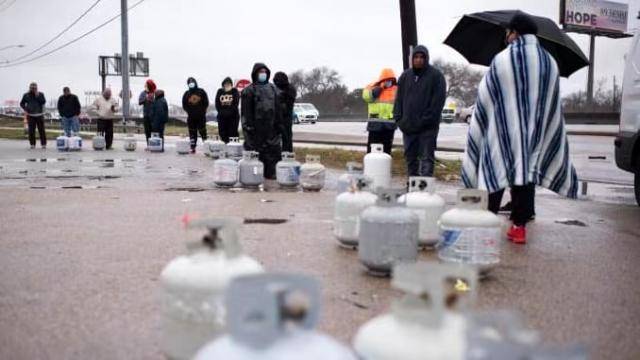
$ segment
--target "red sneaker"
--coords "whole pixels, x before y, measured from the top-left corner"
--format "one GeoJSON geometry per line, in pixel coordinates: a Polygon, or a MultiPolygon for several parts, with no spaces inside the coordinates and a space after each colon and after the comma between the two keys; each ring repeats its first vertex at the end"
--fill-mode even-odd
{"type": "Polygon", "coordinates": [[[526,227],[524,226],[520,226],[512,225],[512,226],[509,231],[508,230],[507,236],[509,240],[516,244],[526,244],[526,227]]]}

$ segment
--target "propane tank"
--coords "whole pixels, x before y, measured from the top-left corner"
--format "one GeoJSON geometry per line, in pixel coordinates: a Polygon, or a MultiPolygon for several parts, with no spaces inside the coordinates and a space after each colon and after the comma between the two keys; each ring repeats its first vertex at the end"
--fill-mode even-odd
{"type": "Polygon", "coordinates": [[[418,216],[404,205],[397,202],[398,197],[402,194],[402,190],[378,188],[378,198],[375,205],[369,207],[362,212],[360,218],[358,252],[359,259],[372,275],[379,276],[387,276],[394,264],[404,262],[415,262],[418,254],[419,220],[418,216]]]}
{"type": "Polygon", "coordinates": [[[440,219],[441,239],[437,246],[438,250],[438,257],[445,262],[461,263],[478,266],[481,273],[487,272],[499,263],[499,255],[501,235],[501,221],[499,217],[487,210],[488,195],[486,191],[471,189],[458,190],[456,207],[444,213],[440,219]]]}
{"type": "Polygon", "coordinates": [[[389,188],[391,185],[391,169],[392,159],[390,155],[384,152],[384,148],[382,144],[371,144],[371,152],[364,156],[364,174],[372,179],[372,189],[376,190],[378,187],[389,188]]]}
{"type": "Polygon", "coordinates": [[[56,147],[58,151],[68,151],[69,149],[69,137],[67,137],[63,132],[63,134],[57,137],[56,140],[56,147]]]}
{"type": "Polygon", "coordinates": [[[182,137],[176,141],[176,148],[177,154],[182,155],[189,154],[191,150],[191,140],[187,137],[182,137]]]}
{"type": "Polygon", "coordinates": [[[224,292],[228,284],[233,278],[243,275],[263,272],[262,266],[253,259],[242,254],[235,227],[240,222],[227,219],[211,219],[190,222],[187,226],[187,254],[174,259],[164,268],[161,275],[162,299],[161,325],[162,331],[162,350],[171,359],[191,359],[200,347],[223,333],[224,325],[224,292]]]}
{"type": "MultiPolygon", "coordinates": [[[[492,311],[474,312],[468,314],[467,322],[468,322],[466,339],[467,343],[466,360],[504,360],[516,358],[521,359],[538,359],[538,357],[525,355],[527,348],[540,348],[540,337],[538,333],[524,327],[524,323],[520,315],[512,311],[498,310],[490,310],[492,311]]],[[[577,359],[569,356],[560,358],[550,357],[540,357],[540,359],[577,359]]]]}
{"type": "Polygon", "coordinates": [[[354,339],[354,349],[360,358],[370,360],[415,360],[436,359],[465,360],[467,321],[461,313],[447,309],[447,304],[460,299],[455,308],[464,309],[465,303],[474,302],[477,283],[477,272],[472,269],[448,264],[416,263],[396,265],[393,270],[392,286],[407,293],[404,297],[393,304],[391,313],[376,317],[360,327],[354,339]],[[467,288],[465,293],[450,286],[451,281],[463,281],[467,288]]]}
{"type": "Polygon", "coordinates": [[[149,139],[148,143],[148,147],[149,151],[154,152],[162,152],[164,151],[163,144],[163,140],[159,135],[158,133],[151,133],[151,137],[149,139]]]}
{"type": "Polygon", "coordinates": [[[349,190],[338,195],[335,200],[334,223],[334,234],[340,245],[351,248],[357,247],[358,241],[360,222],[360,215],[366,208],[375,204],[377,199],[376,195],[368,191],[371,181],[363,175],[353,177],[353,182],[350,186],[349,190]]]}
{"type": "Polygon", "coordinates": [[[125,137],[123,146],[125,151],[127,151],[131,152],[136,150],[137,146],[137,142],[135,138],[132,134],[130,134],[125,137]]]}
{"type": "Polygon", "coordinates": [[[237,162],[233,160],[226,157],[226,153],[223,153],[220,159],[214,161],[213,168],[213,180],[216,185],[224,187],[229,187],[234,186],[238,182],[239,178],[239,166],[237,162]]]}
{"type": "Polygon", "coordinates": [[[260,153],[253,151],[243,151],[243,159],[238,163],[239,169],[239,180],[242,185],[248,187],[257,187],[264,182],[264,166],[262,162],[258,159],[260,153]]]}
{"type": "Polygon", "coordinates": [[[233,160],[238,161],[242,159],[243,155],[244,148],[242,144],[240,142],[238,137],[230,137],[229,142],[226,146],[227,152],[227,157],[233,160]]]}
{"type": "Polygon", "coordinates": [[[217,339],[200,350],[196,356],[195,360],[296,360],[300,359],[311,360],[357,360],[349,349],[328,336],[313,330],[318,320],[320,295],[317,282],[305,276],[290,274],[260,274],[240,277],[233,280],[226,293],[227,319],[227,327],[229,334],[217,339]]]}
{"type": "Polygon", "coordinates": [[[216,135],[212,139],[205,141],[205,155],[210,157],[215,160],[221,157],[222,152],[226,150],[226,144],[220,140],[220,137],[216,135]]]}
{"type": "Polygon", "coordinates": [[[282,152],[282,160],[277,163],[276,168],[276,177],[278,184],[282,187],[295,187],[299,185],[300,179],[300,170],[301,166],[299,162],[295,160],[295,154],[292,152],[282,152]]]}
{"type": "Polygon", "coordinates": [[[349,191],[351,189],[356,178],[363,174],[362,164],[355,162],[348,162],[346,165],[347,169],[347,173],[340,176],[337,181],[337,193],[338,195],[345,192],[349,191]]]}
{"type": "Polygon", "coordinates": [[[106,146],[106,141],[104,136],[99,133],[92,137],[92,146],[94,150],[99,151],[104,150],[106,146]]]}
{"type": "Polygon", "coordinates": [[[303,191],[320,191],[324,186],[325,181],[326,171],[325,167],[320,163],[320,155],[307,155],[305,162],[300,168],[300,181],[303,191]]]}
{"type": "Polygon", "coordinates": [[[69,136],[68,150],[71,151],[80,151],[82,148],[82,138],[75,133],[72,132],[70,138],[69,136]]]}
{"type": "Polygon", "coordinates": [[[398,201],[406,204],[407,207],[413,210],[420,219],[420,226],[419,245],[422,247],[433,247],[439,242],[439,231],[438,222],[445,208],[445,202],[443,198],[435,193],[435,178],[429,177],[409,177],[409,193],[400,197],[398,201]]]}

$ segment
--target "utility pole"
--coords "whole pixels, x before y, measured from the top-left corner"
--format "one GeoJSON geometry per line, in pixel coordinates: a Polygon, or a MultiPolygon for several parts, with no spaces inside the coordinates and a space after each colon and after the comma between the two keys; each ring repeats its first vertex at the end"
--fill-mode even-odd
{"type": "Polygon", "coordinates": [[[122,108],[123,112],[123,122],[129,117],[129,102],[130,98],[129,87],[129,62],[128,39],[128,11],[127,0],[121,0],[121,39],[122,43],[121,60],[122,82],[122,96],[123,104],[122,108]]]}
{"type": "Polygon", "coordinates": [[[411,66],[410,59],[412,49],[417,45],[417,30],[416,23],[415,0],[400,0],[400,14],[401,22],[402,44],[402,56],[404,69],[407,69],[411,66]]]}
{"type": "Polygon", "coordinates": [[[590,36],[590,43],[589,64],[587,84],[587,103],[588,111],[593,111],[594,106],[593,101],[594,74],[595,47],[595,41],[596,35],[592,33],[590,36]]]}

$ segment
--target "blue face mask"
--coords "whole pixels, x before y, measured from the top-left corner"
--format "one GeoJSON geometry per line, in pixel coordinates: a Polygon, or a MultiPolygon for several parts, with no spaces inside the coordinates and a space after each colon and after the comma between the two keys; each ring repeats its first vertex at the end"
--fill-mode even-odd
{"type": "Polygon", "coordinates": [[[188,86],[190,89],[194,89],[196,87],[195,83],[191,82],[189,84],[188,82],[188,86]]]}
{"type": "Polygon", "coordinates": [[[263,83],[267,81],[267,73],[259,73],[258,76],[258,81],[263,83]]]}

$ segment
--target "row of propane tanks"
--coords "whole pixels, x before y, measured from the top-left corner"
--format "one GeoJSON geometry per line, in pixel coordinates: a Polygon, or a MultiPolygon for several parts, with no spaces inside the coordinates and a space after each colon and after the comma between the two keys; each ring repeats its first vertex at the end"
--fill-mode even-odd
{"type": "Polygon", "coordinates": [[[258,262],[242,253],[236,231],[239,221],[218,219],[192,221],[186,227],[188,253],[173,260],[165,267],[161,275],[162,293],[162,351],[171,359],[226,360],[291,360],[295,359],[316,360],[412,360],[449,359],[454,360],[549,359],[587,359],[584,348],[577,346],[548,349],[541,348],[538,333],[526,329],[516,314],[502,311],[479,313],[471,311],[478,285],[478,273],[472,266],[418,262],[394,264],[392,285],[406,294],[394,303],[391,312],[374,318],[360,327],[354,339],[352,350],[326,335],[314,330],[319,318],[320,293],[317,281],[299,274],[266,273],[258,262]]]}

